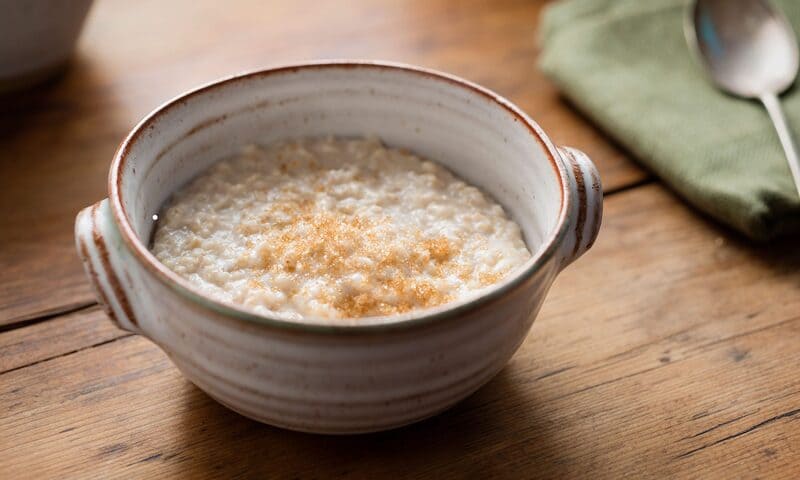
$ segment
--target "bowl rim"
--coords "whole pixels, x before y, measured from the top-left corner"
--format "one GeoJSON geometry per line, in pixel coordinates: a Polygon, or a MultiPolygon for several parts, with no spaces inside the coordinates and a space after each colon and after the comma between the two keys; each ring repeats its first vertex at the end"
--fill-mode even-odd
{"type": "Polygon", "coordinates": [[[520,287],[547,263],[558,250],[566,235],[568,224],[567,219],[573,200],[569,194],[566,168],[557,149],[541,128],[517,106],[502,96],[484,87],[454,75],[431,69],[397,62],[377,60],[323,60],[283,64],[224,77],[183,93],[163,103],[148,114],[132,129],[118,147],[111,164],[108,179],[108,189],[112,215],[124,243],[140,263],[164,284],[189,300],[225,316],[252,324],[277,328],[284,331],[303,331],[319,333],[377,333],[428,325],[459,317],[466,312],[484,306],[505,296],[520,287]],[[560,183],[560,209],[556,225],[541,247],[515,272],[496,284],[478,291],[476,295],[434,307],[415,310],[395,315],[359,317],[356,324],[335,322],[322,318],[308,318],[301,321],[259,313],[242,305],[214,298],[201,292],[189,282],[158,261],[134,232],[120,194],[123,177],[122,172],[132,148],[159,117],[172,109],[182,105],[186,100],[230,84],[273,75],[313,69],[361,69],[388,70],[417,75],[433,81],[442,82],[488,99],[505,110],[524,126],[542,147],[560,183]]]}

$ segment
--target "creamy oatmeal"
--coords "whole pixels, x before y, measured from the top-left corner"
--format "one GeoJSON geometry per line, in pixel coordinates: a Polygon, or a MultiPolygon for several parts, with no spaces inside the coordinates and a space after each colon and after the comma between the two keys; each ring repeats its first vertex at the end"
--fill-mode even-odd
{"type": "Polygon", "coordinates": [[[465,183],[440,166],[402,150],[386,148],[375,138],[352,140],[328,138],[281,143],[265,147],[247,146],[239,156],[218,162],[178,192],[162,212],[154,235],[153,252],[161,262],[213,297],[241,304],[263,313],[276,313],[296,319],[309,317],[346,318],[400,313],[453,301],[495,283],[531,257],[517,225],[508,218],[500,206],[476,188],[465,183]]]}

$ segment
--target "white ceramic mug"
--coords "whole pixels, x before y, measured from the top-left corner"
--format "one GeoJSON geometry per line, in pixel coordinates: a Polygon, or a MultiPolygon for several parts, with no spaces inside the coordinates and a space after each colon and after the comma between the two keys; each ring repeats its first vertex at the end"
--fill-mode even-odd
{"type": "Polygon", "coordinates": [[[131,131],[116,153],[109,176],[109,198],[81,211],[76,222],[77,247],[100,302],[120,327],[147,336],[164,350],[187,378],[220,402],[249,417],[270,424],[308,432],[353,433],[386,430],[434,415],[469,395],[500,371],[522,342],[556,274],[590,247],[599,231],[603,196],[597,171],[584,153],[568,148],[556,148],[536,124],[510,102],[481,87],[452,76],[420,68],[389,63],[344,61],[303,64],[270,69],[222,80],[176,98],[155,111],[131,131]],[[497,199],[520,226],[533,256],[517,273],[478,296],[439,307],[394,316],[363,318],[356,326],[292,322],[254,313],[241,306],[212,300],[158,262],[148,249],[156,213],[173,192],[216,160],[236,153],[243,144],[322,135],[353,136],[376,135],[391,146],[404,148],[441,163],[497,199]]]}

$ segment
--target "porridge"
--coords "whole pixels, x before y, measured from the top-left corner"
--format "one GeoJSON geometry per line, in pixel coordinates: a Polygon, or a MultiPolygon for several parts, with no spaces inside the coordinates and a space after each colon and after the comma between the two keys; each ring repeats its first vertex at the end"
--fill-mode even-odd
{"type": "Polygon", "coordinates": [[[266,147],[248,146],[236,157],[220,161],[180,190],[162,212],[154,235],[153,252],[161,262],[212,297],[246,306],[256,311],[300,320],[309,317],[336,319],[401,313],[457,300],[499,281],[531,257],[518,227],[491,198],[438,165],[402,150],[385,148],[379,140],[326,138],[278,143],[266,147]]]}

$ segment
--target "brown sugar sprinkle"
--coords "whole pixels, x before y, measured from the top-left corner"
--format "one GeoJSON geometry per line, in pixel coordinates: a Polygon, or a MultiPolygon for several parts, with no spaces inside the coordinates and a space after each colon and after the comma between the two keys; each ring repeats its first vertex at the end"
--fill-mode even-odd
{"type": "MultiPolygon", "coordinates": [[[[458,274],[463,267],[453,261],[459,252],[452,242],[443,236],[423,239],[405,249],[388,247],[383,239],[386,234],[380,227],[388,220],[382,218],[372,219],[360,216],[329,212],[306,200],[300,202],[286,201],[271,203],[259,218],[260,237],[257,255],[258,266],[263,272],[299,274],[312,278],[326,278],[330,280],[344,282],[335,297],[322,299],[347,317],[398,314],[417,308],[433,307],[452,300],[452,296],[438,290],[427,278],[442,278],[450,274],[458,274]],[[345,282],[355,276],[362,278],[367,292],[345,282]]],[[[251,227],[239,231],[250,233],[251,227]]]]}
{"type": "Polygon", "coordinates": [[[422,243],[430,254],[431,258],[438,262],[442,262],[446,261],[453,256],[453,249],[450,241],[445,237],[440,237],[432,239],[426,240],[422,243]]]}
{"type": "Polygon", "coordinates": [[[491,273],[483,272],[479,274],[479,280],[482,285],[485,286],[491,285],[496,283],[503,278],[506,272],[499,273],[493,272],[491,273]]]}

